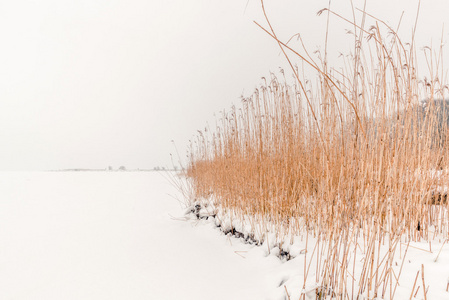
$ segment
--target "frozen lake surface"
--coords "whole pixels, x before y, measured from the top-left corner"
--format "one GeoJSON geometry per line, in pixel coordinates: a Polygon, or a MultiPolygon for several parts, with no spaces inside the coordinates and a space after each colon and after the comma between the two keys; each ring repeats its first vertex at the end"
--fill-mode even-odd
{"type": "Polygon", "coordinates": [[[267,272],[279,265],[279,260],[274,257],[270,259],[264,257],[242,258],[252,247],[234,241],[222,235],[211,227],[175,219],[183,216],[183,210],[176,198],[177,190],[159,173],[146,172],[2,172],[0,179],[0,299],[259,299],[263,299],[267,296],[264,292],[267,272]]]}
{"type": "MultiPolygon", "coordinates": [[[[283,263],[273,251],[269,252],[266,244],[259,247],[244,244],[241,239],[226,236],[217,229],[212,221],[197,221],[184,218],[184,209],[178,201],[182,196],[161,173],[149,172],[0,172],[0,299],[12,300],[35,299],[55,300],[66,299],[123,299],[244,300],[261,299],[286,300],[286,289],[292,299],[299,299],[303,285],[304,255],[300,255],[289,261],[283,263]]],[[[395,299],[409,299],[417,272],[424,264],[426,272],[427,299],[448,299],[449,278],[449,244],[437,239],[431,243],[433,251],[428,250],[431,244],[424,242],[411,244],[405,261],[398,257],[393,265],[394,273],[399,274],[402,262],[405,262],[395,299]]],[[[316,299],[312,282],[306,285],[307,299],[316,299]]],[[[424,299],[421,287],[415,299],[424,299]]],[[[301,239],[299,246],[303,249],[305,240],[301,239]]],[[[360,266],[364,258],[360,257],[357,261],[360,266]]],[[[311,269],[311,279],[316,276],[311,269]]],[[[401,253],[407,251],[404,244],[401,253]]]]}

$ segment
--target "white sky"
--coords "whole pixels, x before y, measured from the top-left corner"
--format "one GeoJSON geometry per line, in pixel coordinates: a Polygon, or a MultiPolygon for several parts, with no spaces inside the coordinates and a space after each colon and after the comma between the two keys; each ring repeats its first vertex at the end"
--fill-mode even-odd
{"type": "MultiPolygon", "coordinates": [[[[174,0],[170,1],[136,0],[20,0],[10,1],[0,0],[0,170],[40,170],[70,168],[105,168],[109,165],[116,167],[123,165],[129,168],[151,168],[155,166],[171,166],[170,153],[175,153],[171,140],[175,141],[183,157],[189,140],[209,122],[213,122],[215,113],[239,103],[241,95],[249,96],[254,89],[270,71],[278,73],[279,67],[285,65],[276,44],[251,21],[256,20],[264,24],[259,0],[174,0]]],[[[285,40],[299,31],[311,51],[324,43],[325,14],[318,18],[315,13],[328,5],[328,0],[288,0],[282,1],[266,0],[266,8],[278,33],[285,40]]],[[[422,1],[418,27],[417,46],[433,45],[438,46],[444,21],[449,15],[449,1],[422,1]]],[[[368,11],[396,26],[403,10],[405,13],[400,32],[408,39],[414,21],[418,2],[414,0],[367,0],[368,11]]],[[[350,51],[343,29],[352,27],[331,17],[331,33],[335,37],[330,40],[329,49],[333,53],[350,51]]],[[[331,5],[332,9],[352,18],[349,0],[334,0],[331,5]]],[[[363,7],[363,1],[353,0],[355,7],[363,7]]],[[[443,33],[443,41],[448,41],[449,34],[443,33]]]]}

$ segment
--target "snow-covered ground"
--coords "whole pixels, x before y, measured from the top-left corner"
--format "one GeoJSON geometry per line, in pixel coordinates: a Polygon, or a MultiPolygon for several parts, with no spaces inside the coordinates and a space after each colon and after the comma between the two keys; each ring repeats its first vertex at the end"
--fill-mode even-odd
{"type": "MultiPolygon", "coordinates": [[[[183,208],[178,201],[182,196],[161,173],[141,172],[0,172],[0,299],[199,299],[270,299],[279,300],[287,299],[286,288],[292,300],[298,299],[302,290],[304,262],[304,251],[299,251],[296,258],[283,263],[277,256],[275,249],[268,250],[267,244],[260,246],[253,246],[243,243],[241,239],[226,236],[216,227],[213,219],[197,221],[194,217],[185,218],[183,208]]],[[[449,274],[449,245],[443,241],[434,241],[430,253],[430,245],[426,243],[414,243],[410,244],[395,299],[409,299],[417,272],[423,263],[425,267],[425,283],[429,288],[427,299],[449,299],[449,293],[445,291],[449,274]]],[[[306,283],[307,299],[315,299],[313,288],[314,283],[306,283]]],[[[393,269],[397,274],[402,263],[398,257],[393,269]]],[[[425,299],[422,288],[416,292],[416,299],[425,299]]],[[[421,274],[415,287],[422,285],[421,274]]],[[[304,243],[300,241],[296,246],[300,250],[304,243]]],[[[406,245],[401,247],[404,254],[406,245]]]]}
{"type": "Polygon", "coordinates": [[[184,211],[176,199],[178,191],[160,174],[151,172],[2,172],[0,176],[0,299],[212,299],[265,299],[276,289],[276,272],[281,264],[278,258],[249,255],[252,247],[232,238],[225,237],[208,224],[182,220],[184,211]]]}

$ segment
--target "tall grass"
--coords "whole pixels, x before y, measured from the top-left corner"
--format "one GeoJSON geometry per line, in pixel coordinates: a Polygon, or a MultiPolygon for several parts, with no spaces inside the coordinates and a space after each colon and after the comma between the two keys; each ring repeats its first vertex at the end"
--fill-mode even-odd
{"type": "MultiPolygon", "coordinates": [[[[287,236],[304,234],[314,240],[315,246],[305,261],[307,266],[314,265],[317,285],[316,298],[335,297],[353,298],[358,295],[394,298],[398,277],[392,272],[393,257],[397,248],[410,241],[431,240],[436,234],[448,239],[449,225],[444,190],[448,177],[448,141],[446,137],[448,110],[442,101],[447,87],[444,83],[440,52],[426,51],[432,55],[429,67],[430,78],[421,81],[417,69],[417,52],[414,43],[404,44],[393,29],[378,19],[362,11],[364,17],[375,24],[368,28],[354,22],[354,51],[348,58],[343,57],[344,67],[341,71],[329,67],[325,58],[313,59],[304,48],[301,53],[278,39],[267,17],[267,28],[258,25],[278,44],[291,66],[295,81],[289,85],[283,74],[277,77],[273,74],[250,96],[242,100],[241,108],[233,107],[221,116],[214,130],[207,129],[199,134],[191,146],[187,174],[191,180],[195,197],[214,200],[216,206],[242,220],[250,217],[251,228],[272,226],[280,244],[287,236]],[[299,62],[316,73],[316,82],[309,82],[292,62],[299,62]],[[362,269],[356,271],[353,253],[362,250],[366,254],[362,269]],[[387,245],[388,251],[382,253],[380,245],[387,245]],[[425,107],[419,102],[427,98],[425,107]]],[[[346,21],[343,17],[327,11],[346,21]]]]}

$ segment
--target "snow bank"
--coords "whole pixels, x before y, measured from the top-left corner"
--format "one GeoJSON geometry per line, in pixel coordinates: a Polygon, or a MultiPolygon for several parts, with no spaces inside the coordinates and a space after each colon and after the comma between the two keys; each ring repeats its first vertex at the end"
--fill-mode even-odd
{"type": "MultiPolygon", "coordinates": [[[[270,280],[271,291],[269,299],[296,299],[300,299],[305,294],[307,299],[318,299],[317,294],[324,292],[330,300],[330,293],[339,291],[323,290],[321,285],[317,282],[320,274],[316,274],[317,257],[316,253],[317,237],[312,234],[303,234],[296,236],[286,234],[284,239],[280,240],[278,235],[274,234],[275,226],[271,226],[269,221],[263,221],[262,229],[250,224],[258,223],[250,216],[242,216],[236,217],[233,213],[214,206],[214,198],[198,200],[185,212],[194,219],[198,219],[200,223],[209,224],[222,235],[235,237],[242,243],[257,245],[250,253],[255,257],[276,257],[281,264],[273,268],[273,275],[270,280]],[[274,282],[279,282],[276,288],[274,282]],[[304,276],[307,272],[306,281],[304,276]]],[[[395,251],[391,266],[393,277],[399,277],[398,285],[394,279],[384,285],[380,283],[377,296],[372,292],[362,291],[359,295],[360,299],[409,299],[412,294],[412,299],[425,299],[423,290],[426,290],[426,299],[449,299],[449,241],[435,235],[431,241],[410,242],[403,236],[395,251]]],[[[348,292],[342,296],[351,298],[351,290],[357,294],[359,287],[356,275],[362,272],[364,262],[368,259],[367,245],[362,244],[357,247],[357,252],[349,251],[349,261],[354,262],[353,266],[347,267],[349,271],[345,275],[348,292]]],[[[388,256],[389,246],[386,239],[376,251],[374,258],[382,260],[388,256]]],[[[320,249],[325,249],[322,239],[320,249]]],[[[448,214],[444,208],[441,213],[448,214]]],[[[386,272],[381,268],[378,272],[386,272]]],[[[377,275],[374,270],[373,277],[377,275]]]]}

